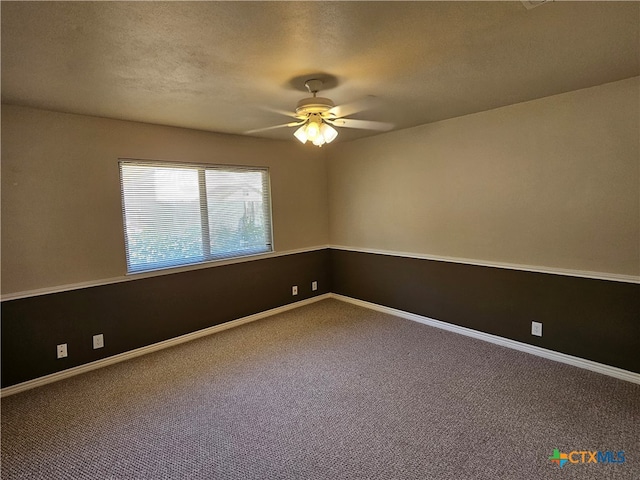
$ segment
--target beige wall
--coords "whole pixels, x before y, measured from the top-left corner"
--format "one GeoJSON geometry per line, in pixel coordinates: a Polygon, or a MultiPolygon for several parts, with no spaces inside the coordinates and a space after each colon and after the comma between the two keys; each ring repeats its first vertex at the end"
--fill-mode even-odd
{"type": "Polygon", "coordinates": [[[280,142],[37,110],[4,104],[2,111],[2,294],[6,294],[120,277],[126,270],[117,160],[121,157],[270,166],[271,174],[275,247],[278,252],[330,244],[492,262],[627,275],[640,275],[640,267],[639,78],[622,81],[400,131],[334,145],[329,149],[311,149],[293,142],[280,142]]]}
{"type": "Polygon", "coordinates": [[[329,161],[330,243],[337,245],[502,263],[627,275],[640,274],[639,79],[631,79],[337,145],[332,149],[329,161]]]}
{"type": "Polygon", "coordinates": [[[98,281],[124,276],[126,269],[118,164],[121,157],[211,163],[258,165],[270,167],[275,251],[283,251],[328,244],[328,220],[326,168],[322,151],[311,150],[294,142],[281,142],[44,111],[8,105],[2,105],[2,294],[8,294],[77,283],[98,281]]]}

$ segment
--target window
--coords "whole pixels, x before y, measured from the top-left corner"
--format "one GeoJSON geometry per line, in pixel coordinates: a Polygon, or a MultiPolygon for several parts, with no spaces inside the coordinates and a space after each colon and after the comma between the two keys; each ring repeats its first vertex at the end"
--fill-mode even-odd
{"type": "Polygon", "coordinates": [[[250,255],[272,251],[271,216],[268,168],[168,163],[122,160],[120,164],[120,172],[128,273],[145,271],[250,255]]]}

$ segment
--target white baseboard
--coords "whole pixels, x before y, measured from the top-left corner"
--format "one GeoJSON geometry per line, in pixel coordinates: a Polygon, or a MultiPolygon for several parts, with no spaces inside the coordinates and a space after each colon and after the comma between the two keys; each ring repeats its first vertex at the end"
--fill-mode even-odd
{"type": "Polygon", "coordinates": [[[444,322],[408,312],[337,294],[331,293],[329,297],[366,308],[400,317],[438,328],[478,339],[552,360],[592,371],[637,384],[640,384],[640,374],[615,367],[561,353],[509,339],[444,322]]]}
{"type": "Polygon", "coordinates": [[[140,356],[174,346],[222,331],[290,310],[322,300],[330,298],[330,294],[323,294],[317,296],[245,317],[170,339],[109,357],[71,368],[4,388],[0,390],[0,398],[11,395],[68,378],[140,356]]]}

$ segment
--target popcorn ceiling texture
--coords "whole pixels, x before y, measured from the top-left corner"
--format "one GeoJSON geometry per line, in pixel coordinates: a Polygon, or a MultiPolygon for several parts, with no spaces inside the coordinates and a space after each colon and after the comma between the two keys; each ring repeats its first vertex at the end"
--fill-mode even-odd
{"type": "MultiPolygon", "coordinates": [[[[291,86],[290,79],[322,72],[336,76],[339,84],[325,93],[339,105],[374,94],[382,100],[378,109],[362,113],[363,119],[391,122],[401,129],[640,75],[638,40],[640,6],[635,2],[554,2],[529,11],[518,2],[10,2],[2,2],[2,102],[61,111],[236,134],[287,122],[287,117],[263,110],[268,107],[291,111],[307,91],[291,86]]],[[[358,129],[343,129],[337,142],[377,133],[358,129]]],[[[268,137],[291,140],[292,130],[284,128],[259,134],[268,137]]]]}

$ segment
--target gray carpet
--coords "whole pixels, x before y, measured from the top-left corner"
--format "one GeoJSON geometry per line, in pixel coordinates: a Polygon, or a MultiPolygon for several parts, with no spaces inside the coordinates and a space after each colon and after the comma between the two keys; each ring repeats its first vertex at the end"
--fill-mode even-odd
{"type": "Polygon", "coordinates": [[[2,479],[432,479],[640,479],[640,386],[334,300],[326,300],[185,344],[2,399],[2,479]],[[567,453],[573,450],[625,451],[625,463],[577,463],[560,467],[549,460],[555,448],[567,453]]]}

